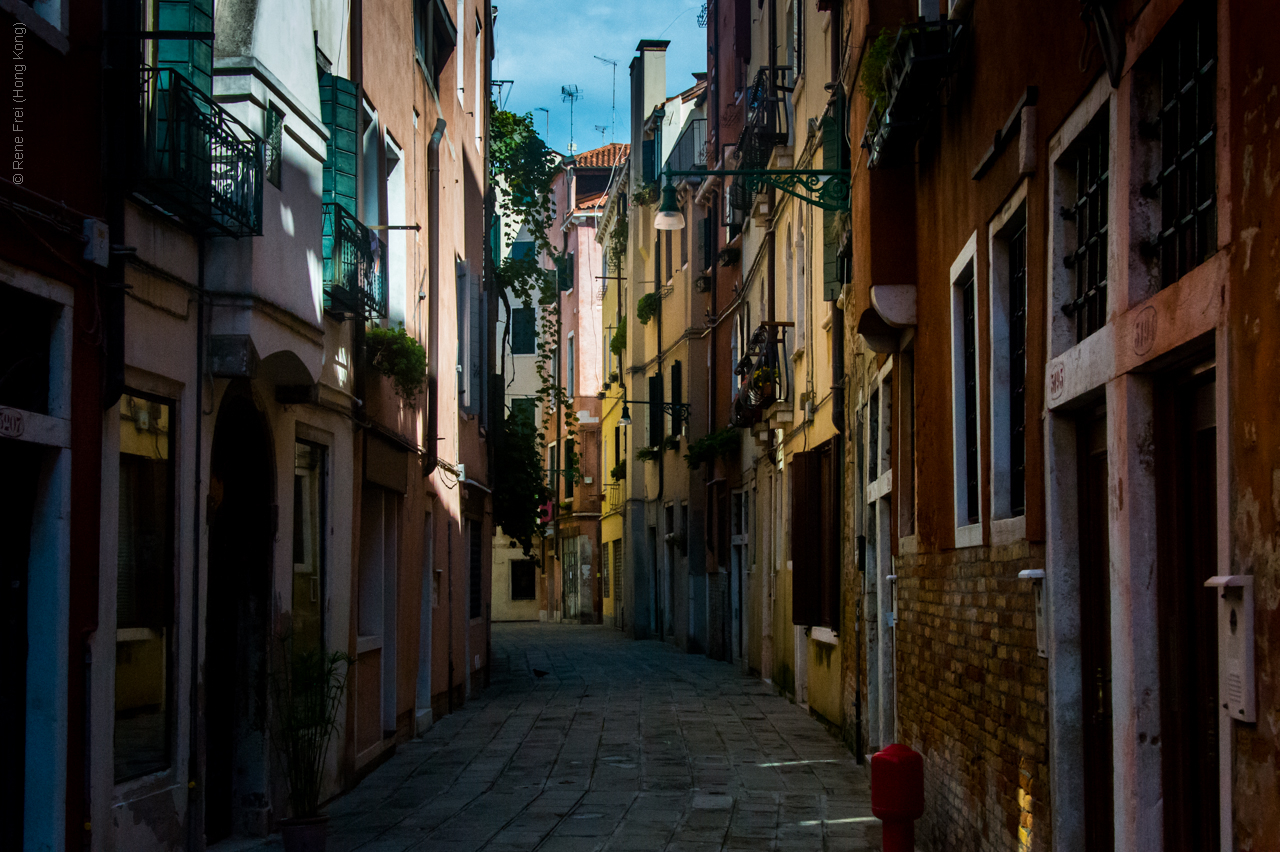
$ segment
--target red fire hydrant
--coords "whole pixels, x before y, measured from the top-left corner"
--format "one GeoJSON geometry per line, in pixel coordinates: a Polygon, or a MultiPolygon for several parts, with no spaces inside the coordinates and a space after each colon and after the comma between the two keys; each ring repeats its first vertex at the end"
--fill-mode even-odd
{"type": "Polygon", "coordinates": [[[883,822],[883,852],[914,852],[914,821],[924,814],[923,760],[921,755],[905,745],[892,744],[871,757],[871,803],[873,815],[883,822]]]}

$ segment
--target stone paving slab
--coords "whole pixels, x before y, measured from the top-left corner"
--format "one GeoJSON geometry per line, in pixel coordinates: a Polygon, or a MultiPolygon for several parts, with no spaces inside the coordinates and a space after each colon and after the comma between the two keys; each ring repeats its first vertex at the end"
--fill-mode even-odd
{"type": "MultiPolygon", "coordinates": [[[[772,687],[729,666],[655,642],[634,642],[606,627],[541,624],[494,624],[492,687],[459,711],[436,724],[420,739],[399,746],[396,754],[347,795],[331,804],[330,852],[753,852],[757,850],[824,850],[828,852],[878,852],[881,826],[871,816],[867,772],[821,724],[774,692],[772,687]]],[[[235,852],[281,850],[278,836],[252,844],[236,843],[235,852]]]]}

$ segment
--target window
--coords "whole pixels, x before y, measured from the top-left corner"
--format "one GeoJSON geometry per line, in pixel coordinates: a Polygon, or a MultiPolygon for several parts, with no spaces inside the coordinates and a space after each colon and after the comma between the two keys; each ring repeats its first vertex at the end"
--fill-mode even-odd
{"type": "MultiPolygon", "coordinates": [[[[688,263],[688,242],[689,232],[693,229],[683,229],[678,232],[678,238],[680,245],[680,262],[681,268],[685,267],[688,263]]],[[[690,210],[690,218],[694,215],[690,210]]]]}
{"type": "Polygon", "coordinates": [[[484,333],[486,326],[482,316],[484,305],[478,281],[473,281],[467,262],[459,259],[455,263],[458,330],[458,395],[464,411],[469,414],[479,414],[484,396],[484,367],[482,360],[484,349],[484,333]]]}
{"type": "Polygon", "coordinates": [[[612,565],[613,583],[616,588],[621,588],[622,580],[622,541],[620,539],[613,541],[612,552],[612,565]]]}
{"type": "Polygon", "coordinates": [[[982,543],[979,523],[979,471],[980,467],[977,356],[977,329],[975,277],[977,234],[973,233],[959,259],[952,265],[952,346],[953,468],[957,547],[982,543]],[[962,534],[958,530],[966,527],[974,527],[962,534]]]}
{"type": "Polygon", "coordinates": [[[454,50],[457,39],[456,27],[443,7],[443,0],[414,0],[414,22],[415,56],[433,89],[439,91],[439,77],[454,50]]]}
{"type": "Polygon", "coordinates": [[[898,531],[899,537],[907,537],[916,534],[916,410],[914,372],[914,340],[911,347],[904,350],[898,356],[900,367],[898,371],[900,388],[899,435],[899,459],[894,475],[899,497],[899,518],[898,531]]]}
{"type": "Polygon", "coordinates": [[[571,332],[567,340],[567,355],[566,359],[567,375],[566,394],[571,403],[576,398],[576,353],[575,338],[571,332]]]}
{"type": "Polygon", "coordinates": [[[457,48],[458,58],[455,66],[456,72],[456,89],[459,104],[465,105],[465,87],[464,70],[466,66],[465,57],[465,27],[464,23],[465,5],[465,0],[456,0],[456,13],[454,19],[458,26],[457,33],[457,48]]]}
{"type": "Polygon", "coordinates": [[[467,519],[469,581],[468,585],[469,599],[469,618],[473,619],[480,618],[483,614],[482,551],[482,522],[474,519],[467,519]]]}
{"type": "Polygon", "coordinates": [[[264,122],[265,157],[264,170],[264,175],[267,181],[278,188],[281,188],[282,156],[282,129],[284,121],[284,115],[276,106],[272,105],[265,111],[264,122]]]}
{"type": "Polygon", "coordinates": [[[1021,516],[1025,513],[1025,480],[1027,280],[1026,257],[1027,235],[1024,183],[1017,191],[1013,200],[991,224],[990,307],[990,342],[991,414],[990,425],[992,519],[1003,519],[1021,516]]]}
{"type": "Polygon", "coordinates": [[[966,483],[966,512],[969,524],[978,521],[978,463],[976,345],[976,307],[974,277],[971,267],[967,275],[958,285],[962,302],[962,356],[964,455],[966,483]]]}
{"type": "Polygon", "coordinates": [[[649,427],[648,446],[657,447],[661,445],[665,436],[664,427],[664,420],[665,414],[662,407],[664,391],[662,374],[658,373],[648,378],[648,421],[649,427]]]}
{"type": "Polygon", "coordinates": [[[324,582],[323,578],[325,527],[324,479],[325,447],[298,440],[295,444],[295,466],[293,496],[293,523],[292,546],[293,577],[291,617],[293,651],[297,653],[307,651],[324,652],[323,612],[324,582]]]}
{"type": "Polygon", "coordinates": [[[175,535],[173,405],[167,401],[126,394],[120,399],[119,524],[117,545],[114,773],[117,782],[165,769],[170,765],[174,670],[174,539],[175,535]]]}
{"type": "Polygon", "coordinates": [[[578,461],[575,450],[576,446],[575,440],[570,438],[565,440],[564,466],[565,470],[564,483],[565,481],[564,494],[566,500],[572,499],[574,495],[575,475],[578,461]]]}
{"type": "MultiPolygon", "coordinates": [[[[193,39],[161,39],[156,44],[156,67],[174,69],[207,96],[212,96],[212,41],[193,39]]],[[[214,32],[213,0],[156,0],[156,29],[194,33],[214,32]]],[[[32,3],[37,7],[44,7],[45,3],[32,3]]],[[[49,4],[55,7],[61,4],[49,4]]]]}
{"type": "Polygon", "coordinates": [[[510,562],[510,575],[511,583],[510,596],[512,601],[531,600],[536,600],[536,566],[533,559],[517,559],[510,562]]]}
{"type": "Polygon", "coordinates": [[[1161,170],[1154,183],[1159,192],[1161,207],[1161,229],[1158,237],[1162,286],[1169,286],[1216,251],[1216,225],[1215,122],[1216,48],[1215,3],[1198,0],[1187,0],[1161,35],[1157,48],[1160,67],[1161,103],[1157,120],[1161,144],[1161,170]]]}
{"type": "MultiPolygon", "coordinates": [[[[677,360],[672,363],[670,374],[671,390],[671,403],[683,403],[684,395],[682,369],[682,362],[677,360]]],[[[683,434],[683,415],[678,409],[673,408],[670,418],[671,434],[676,435],[683,434]]]]}
{"type": "Polygon", "coordinates": [[[321,117],[329,133],[323,176],[323,202],[340,204],[353,216],[357,210],[356,200],[357,190],[356,168],[357,148],[357,94],[353,81],[326,73],[320,78],[321,117]]]}
{"type": "Polygon", "coordinates": [[[519,307],[511,310],[511,350],[513,355],[527,355],[536,354],[535,308],[530,307],[519,307]]]}
{"type": "Polygon", "coordinates": [[[602,598],[611,598],[611,570],[610,551],[611,543],[607,542],[603,546],[602,560],[603,564],[603,569],[601,573],[602,581],[602,598]]]}
{"type": "Polygon", "coordinates": [[[665,244],[663,253],[665,256],[665,274],[661,281],[670,281],[673,275],[672,262],[672,240],[673,238],[672,231],[668,230],[664,232],[665,236],[664,240],[665,244]]]}
{"type": "Polygon", "coordinates": [[[1063,307],[1064,312],[1074,319],[1076,343],[1080,342],[1103,326],[1107,317],[1107,265],[1109,154],[1110,123],[1108,110],[1102,109],[1073,144],[1069,155],[1073,166],[1075,184],[1073,205],[1062,211],[1062,215],[1074,221],[1076,235],[1075,248],[1064,261],[1074,271],[1075,285],[1074,298],[1063,307]]]}
{"type": "Polygon", "coordinates": [[[487,53],[484,43],[483,28],[478,15],[475,22],[474,68],[473,77],[473,115],[475,123],[475,143],[478,150],[482,147],[487,112],[483,98],[484,93],[487,89],[485,80],[484,59],[487,53]]]}

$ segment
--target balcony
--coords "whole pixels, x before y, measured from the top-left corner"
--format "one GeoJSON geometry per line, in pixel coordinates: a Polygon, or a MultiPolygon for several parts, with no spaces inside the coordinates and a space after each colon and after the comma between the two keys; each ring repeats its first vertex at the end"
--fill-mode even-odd
{"type": "Polygon", "coordinates": [[[733,369],[740,384],[734,397],[731,415],[731,425],[741,428],[748,428],[761,419],[763,412],[780,399],[785,399],[787,394],[784,388],[786,377],[778,352],[779,343],[776,325],[762,324],[755,329],[749,341],[746,352],[733,369]]]}
{"type": "Polygon", "coordinates": [[[939,88],[951,65],[963,28],[958,21],[939,20],[918,22],[901,27],[889,52],[883,73],[884,95],[872,103],[861,146],[868,151],[868,168],[891,165],[909,157],[913,147],[931,116],[939,88]]]}
{"type": "MultiPolygon", "coordinates": [[[[737,168],[745,170],[767,169],[774,147],[788,142],[790,138],[790,113],[787,98],[792,90],[778,81],[791,70],[788,66],[766,66],[759,69],[753,83],[749,86],[746,94],[747,110],[745,123],[736,147],[740,158],[737,168]]],[[[737,179],[729,188],[729,202],[732,209],[749,212],[756,193],[748,190],[744,181],[737,179]]]]}
{"type": "Polygon", "coordinates": [[[706,137],[706,119],[694,119],[686,125],[668,158],[668,166],[676,171],[687,171],[707,168],[706,137]]]}
{"type": "Polygon", "coordinates": [[[626,495],[624,491],[624,483],[619,481],[605,484],[604,489],[604,497],[602,509],[602,515],[607,515],[616,513],[622,511],[626,500],[626,495]]]}
{"type": "Polygon", "coordinates": [[[388,290],[386,285],[387,245],[337,202],[323,203],[323,230],[322,237],[325,310],[341,317],[368,316],[385,317],[387,313],[388,290]]]}
{"type": "Polygon", "coordinates": [[[261,138],[172,68],[143,67],[140,91],[143,121],[141,153],[136,188],[149,202],[180,218],[202,233],[236,237],[261,235],[262,223],[264,143],[261,138]]]}

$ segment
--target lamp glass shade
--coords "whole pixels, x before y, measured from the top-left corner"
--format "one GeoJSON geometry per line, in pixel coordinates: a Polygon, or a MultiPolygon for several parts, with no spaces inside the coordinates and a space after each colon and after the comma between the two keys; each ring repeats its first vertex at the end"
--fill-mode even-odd
{"type": "Polygon", "coordinates": [[[675,187],[668,182],[663,188],[661,202],[654,223],[656,228],[660,230],[679,230],[685,228],[685,221],[679,207],[675,187]]]}
{"type": "Polygon", "coordinates": [[[631,426],[631,420],[628,406],[624,405],[621,416],[618,423],[622,426],[631,426]]]}

